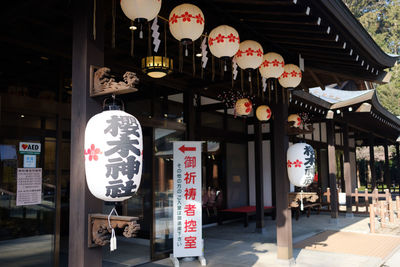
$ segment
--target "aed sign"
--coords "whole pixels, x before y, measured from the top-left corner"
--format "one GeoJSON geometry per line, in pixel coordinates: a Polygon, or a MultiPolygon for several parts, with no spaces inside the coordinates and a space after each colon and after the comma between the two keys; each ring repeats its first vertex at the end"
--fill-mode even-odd
{"type": "Polygon", "coordinates": [[[41,150],[41,145],[42,144],[38,143],[20,142],[19,145],[19,150],[20,154],[40,154],[41,150]]]}

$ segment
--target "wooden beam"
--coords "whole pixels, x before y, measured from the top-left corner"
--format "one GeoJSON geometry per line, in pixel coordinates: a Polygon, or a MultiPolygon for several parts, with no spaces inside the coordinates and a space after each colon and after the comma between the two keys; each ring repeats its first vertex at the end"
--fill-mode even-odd
{"type": "Polygon", "coordinates": [[[318,77],[311,69],[307,69],[307,72],[310,73],[310,74],[313,79],[319,86],[322,90],[325,90],[325,85],[321,83],[320,79],[318,77]]]}
{"type": "Polygon", "coordinates": [[[376,187],[376,175],[375,171],[374,147],[374,136],[371,134],[369,134],[369,146],[370,158],[369,162],[370,166],[371,178],[372,189],[373,191],[376,187]]]}
{"type": "Polygon", "coordinates": [[[343,130],[343,145],[344,149],[343,151],[344,161],[343,168],[344,172],[343,174],[345,183],[346,203],[346,216],[352,217],[353,213],[352,212],[352,198],[351,193],[352,193],[351,172],[350,161],[349,140],[349,128],[347,124],[346,124],[342,126],[343,130]]]}
{"type": "Polygon", "coordinates": [[[69,266],[80,267],[90,266],[93,267],[98,267],[102,266],[102,247],[88,249],[88,213],[102,213],[103,202],[92,195],[89,190],[86,182],[85,173],[85,162],[83,153],[85,129],[88,120],[97,113],[102,111],[101,104],[90,98],[88,90],[90,81],[90,65],[97,65],[102,66],[104,63],[104,19],[102,15],[104,0],[97,1],[96,40],[93,40],[93,1],[89,0],[82,1],[74,0],[73,5],[73,45],[72,78],[73,87],[72,94],[71,125],[70,201],[69,242],[69,257],[68,262],[69,266]]]}
{"type": "Polygon", "coordinates": [[[331,218],[333,219],[337,219],[338,217],[338,197],[337,193],[336,170],[336,160],[335,145],[334,122],[333,120],[328,120],[326,123],[327,140],[328,150],[328,160],[329,180],[330,190],[331,196],[330,194],[331,206],[331,218]]]}
{"type": "Polygon", "coordinates": [[[261,122],[257,121],[254,125],[254,150],[255,156],[254,154],[255,164],[255,177],[256,199],[256,231],[262,234],[264,226],[264,192],[263,187],[264,189],[263,182],[263,159],[262,144],[263,140],[261,122]]]}

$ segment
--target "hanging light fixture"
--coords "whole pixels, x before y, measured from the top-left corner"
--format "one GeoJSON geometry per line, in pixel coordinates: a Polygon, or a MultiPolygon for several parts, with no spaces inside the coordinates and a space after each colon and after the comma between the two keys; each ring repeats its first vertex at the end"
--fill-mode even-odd
{"type": "Polygon", "coordinates": [[[250,114],[252,110],[252,102],[247,98],[240,98],[242,99],[238,99],[235,104],[235,114],[238,115],[242,116],[246,116],[250,114]]]}
{"type": "Polygon", "coordinates": [[[248,70],[255,69],[259,67],[261,65],[263,57],[263,49],[262,47],[258,42],[250,40],[246,40],[246,41],[240,43],[239,48],[235,56],[236,61],[238,65],[241,69],[248,70]]]}
{"type": "Polygon", "coordinates": [[[168,74],[172,73],[173,69],[173,59],[167,57],[167,47],[166,26],[166,22],[164,25],[164,56],[156,55],[152,55],[151,50],[151,38],[149,34],[148,46],[149,52],[148,51],[148,56],[143,58],[142,61],[142,71],[152,78],[161,78],[167,75],[168,74]]]}
{"type": "Polygon", "coordinates": [[[157,16],[161,8],[162,0],[121,0],[120,2],[121,8],[124,14],[130,19],[136,23],[140,25],[140,38],[143,38],[143,34],[142,29],[144,23],[152,20],[157,16]]]}
{"type": "Polygon", "coordinates": [[[302,121],[301,117],[297,114],[292,114],[288,116],[288,122],[294,122],[293,127],[297,128],[301,126],[302,121]]]}
{"type": "Polygon", "coordinates": [[[191,44],[192,42],[196,40],[200,37],[204,30],[204,26],[205,22],[203,13],[202,13],[201,9],[194,5],[190,4],[182,4],[175,7],[171,12],[169,18],[169,26],[171,33],[175,39],[182,42],[185,45],[191,44]]]}
{"type": "Polygon", "coordinates": [[[260,105],[256,110],[256,116],[258,120],[263,121],[268,121],[271,117],[272,113],[270,107],[266,105],[260,105]]]}
{"type": "Polygon", "coordinates": [[[282,74],[284,71],[284,65],[285,65],[283,57],[279,54],[273,52],[269,52],[263,56],[262,62],[259,68],[259,69],[261,76],[267,79],[270,78],[279,78],[282,74]]]}
{"type": "Polygon", "coordinates": [[[223,59],[225,62],[225,71],[226,69],[226,61],[237,53],[239,49],[240,44],[240,40],[238,32],[233,28],[224,24],[213,29],[210,33],[208,39],[208,44],[211,52],[215,57],[223,59]]]}
{"type": "Polygon", "coordinates": [[[284,66],[284,70],[282,74],[279,78],[279,82],[282,87],[287,88],[294,88],[298,86],[301,82],[302,78],[302,74],[301,69],[297,66],[293,64],[288,64],[284,66]]]}

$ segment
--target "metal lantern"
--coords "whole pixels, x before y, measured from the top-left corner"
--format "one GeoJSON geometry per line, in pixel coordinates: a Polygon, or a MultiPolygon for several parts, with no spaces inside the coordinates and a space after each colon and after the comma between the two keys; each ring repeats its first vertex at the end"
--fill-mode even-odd
{"type": "Polygon", "coordinates": [[[90,192],[96,197],[105,201],[123,201],[129,198],[139,189],[142,171],[142,155],[143,147],[141,126],[137,119],[133,116],[121,110],[109,110],[98,114],[92,117],[87,124],[85,134],[85,165],[86,179],[90,192]]]}
{"type": "Polygon", "coordinates": [[[288,122],[294,122],[293,127],[297,127],[296,128],[300,127],[300,126],[302,122],[301,117],[297,114],[292,114],[288,116],[288,122]]]}
{"type": "Polygon", "coordinates": [[[142,22],[153,20],[158,14],[161,8],[162,1],[160,0],[121,0],[120,2],[122,11],[123,11],[126,16],[133,21],[142,22]]]}
{"type": "Polygon", "coordinates": [[[252,110],[252,103],[249,99],[245,98],[243,98],[238,100],[237,100],[235,104],[235,113],[236,115],[245,116],[250,114],[252,110]]]}
{"type": "Polygon", "coordinates": [[[269,78],[279,78],[282,74],[284,71],[284,65],[285,65],[283,57],[279,54],[273,52],[269,52],[263,56],[263,59],[259,69],[261,76],[268,79],[269,78]]]}
{"type": "Polygon", "coordinates": [[[223,59],[232,57],[236,54],[239,49],[239,45],[240,41],[238,32],[233,28],[224,24],[213,29],[210,33],[208,38],[208,42],[210,51],[215,57],[219,58],[223,58],[223,59]]]}
{"type": "Polygon", "coordinates": [[[260,105],[256,110],[256,116],[258,120],[263,121],[268,121],[271,117],[272,113],[270,107],[266,105],[260,105]]]}
{"type": "Polygon", "coordinates": [[[240,43],[239,49],[235,56],[236,61],[239,67],[243,69],[255,69],[259,67],[261,65],[263,57],[263,49],[262,47],[258,42],[250,40],[247,40],[240,43]]]}
{"type": "Polygon", "coordinates": [[[171,33],[175,39],[184,43],[190,43],[194,41],[200,37],[204,30],[205,21],[204,16],[201,10],[197,6],[190,4],[182,4],[175,7],[171,12],[169,18],[169,25],[171,33]]]}
{"type": "Polygon", "coordinates": [[[293,88],[297,87],[300,83],[302,79],[302,73],[299,67],[293,64],[288,64],[284,66],[284,70],[282,74],[279,78],[279,82],[282,87],[287,88],[293,88]]]}
{"type": "Polygon", "coordinates": [[[315,171],[315,153],[313,148],[309,145],[305,143],[298,143],[289,147],[287,154],[287,165],[288,177],[291,183],[299,187],[305,187],[309,185],[313,182],[315,171]]]}

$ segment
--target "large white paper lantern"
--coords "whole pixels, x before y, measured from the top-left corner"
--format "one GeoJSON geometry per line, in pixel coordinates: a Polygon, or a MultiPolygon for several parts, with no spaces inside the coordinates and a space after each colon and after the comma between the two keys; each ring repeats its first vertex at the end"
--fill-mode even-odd
{"type": "Polygon", "coordinates": [[[260,105],[256,110],[256,116],[258,120],[263,121],[268,121],[271,117],[272,113],[270,107],[266,105],[260,105]]]}
{"type": "Polygon", "coordinates": [[[154,19],[158,14],[161,8],[162,1],[160,0],[121,0],[120,2],[122,11],[123,11],[126,16],[130,19],[134,21],[141,21],[145,20],[149,21],[154,19]]]}
{"type": "Polygon", "coordinates": [[[210,33],[208,38],[208,42],[210,51],[215,57],[220,58],[229,58],[234,56],[237,52],[239,48],[240,40],[238,32],[233,28],[224,24],[213,29],[210,33]]]}
{"type": "Polygon", "coordinates": [[[297,66],[293,64],[288,64],[284,66],[284,70],[282,74],[279,78],[279,82],[282,87],[287,88],[293,88],[297,87],[300,83],[302,79],[302,74],[301,69],[297,66]]]}
{"type": "Polygon", "coordinates": [[[123,111],[117,110],[111,110],[109,111],[104,111],[92,117],[87,124],[85,134],[85,163],[86,179],[90,192],[96,197],[105,201],[122,201],[130,198],[138,189],[140,185],[142,170],[142,156],[143,146],[141,125],[135,117],[123,111]]]}
{"type": "Polygon", "coordinates": [[[250,40],[247,40],[240,43],[239,49],[235,56],[236,61],[239,67],[243,69],[255,69],[259,67],[261,65],[263,57],[263,49],[262,47],[258,42],[250,40]]]}
{"type": "Polygon", "coordinates": [[[246,116],[250,114],[252,110],[252,103],[249,99],[245,98],[244,98],[237,100],[235,104],[235,114],[238,115],[242,116],[246,116]]]}
{"type": "Polygon", "coordinates": [[[313,148],[309,145],[305,143],[298,143],[289,147],[287,154],[287,165],[288,177],[291,183],[299,187],[305,187],[309,185],[313,182],[315,171],[315,153],[313,148]]]}
{"type": "Polygon", "coordinates": [[[284,71],[284,65],[285,65],[283,57],[279,54],[273,52],[269,52],[263,56],[263,59],[261,64],[259,68],[260,74],[265,78],[279,78],[282,74],[284,71]]]}
{"type": "Polygon", "coordinates": [[[288,116],[288,122],[294,122],[293,127],[297,127],[296,128],[300,127],[300,126],[302,122],[301,117],[297,114],[292,114],[288,116]]]}
{"type": "Polygon", "coordinates": [[[169,16],[169,27],[172,35],[176,39],[185,43],[189,43],[199,38],[203,32],[205,23],[204,16],[201,10],[197,6],[190,4],[182,4],[175,7],[171,12],[169,16]]]}

